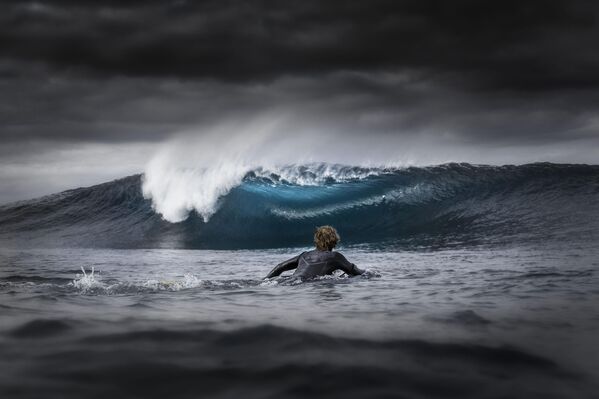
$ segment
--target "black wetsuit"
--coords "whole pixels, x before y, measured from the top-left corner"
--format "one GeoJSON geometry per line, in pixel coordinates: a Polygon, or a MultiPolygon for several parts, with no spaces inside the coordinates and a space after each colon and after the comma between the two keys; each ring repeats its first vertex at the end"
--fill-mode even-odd
{"type": "Polygon", "coordinates": [[[349,262],[341,253],[332,251],[313,250],[304,252],[297,256],[279,264],[265,277],[268,278],[275,277],[286,271],[296,269],[293,275],[295,277],[304,279],[333,274],[334,270],[341,270],[351,276],[360,275],[364,272],[358,268],[355,264],[349,262]]]}

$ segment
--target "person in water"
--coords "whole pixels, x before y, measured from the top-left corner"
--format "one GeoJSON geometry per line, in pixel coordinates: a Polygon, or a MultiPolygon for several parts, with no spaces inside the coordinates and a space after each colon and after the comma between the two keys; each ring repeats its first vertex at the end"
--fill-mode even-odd
{"type": "Polygon", "coordinates": [[[292,277],[305,279],[332,274],[336,270],[340,270],[351,276],[361,275],[365,272],[359,269],[356,265],[348,261],[341,253],[332,251],[341,238],[334,227],[330,226],[322,226],[317,229],[314,236],[315,250],[308,251],[304,252],[299,255],[277,265],[266,277],[267,278],[278,276],[285,271],[296,269],[292,277]]]}

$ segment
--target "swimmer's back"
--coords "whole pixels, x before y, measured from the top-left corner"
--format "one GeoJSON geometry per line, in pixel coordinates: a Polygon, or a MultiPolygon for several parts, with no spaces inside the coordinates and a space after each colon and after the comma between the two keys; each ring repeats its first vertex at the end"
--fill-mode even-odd
{"type": "Polygon", "coordinates": [[[305,279],[332,274],[336,270],[340,270],[350,276],[356,276],[365,273],[354,264],[348,261],[341,253],[333,251],[340,238],[336,230],[331,226],[321,226],[316,231],[313,239],[317,249],[304,252],[292,258],[280,263],[269,272],[265,278],[272,278],[280,275],[284,272],[296,269],[292,277],[305,279]]]}
{"type": "Polygon", "coordinates": [[[348,261],[341,253],[332,251],[314,250],[305,252],[299,255],[297,267],[293,275],[295,277],[306,279],[318,276],[330,275],[336,270],[341,270],[349,275],[357,275],[362,274],[362,271],[353,264],[348,261]]]}

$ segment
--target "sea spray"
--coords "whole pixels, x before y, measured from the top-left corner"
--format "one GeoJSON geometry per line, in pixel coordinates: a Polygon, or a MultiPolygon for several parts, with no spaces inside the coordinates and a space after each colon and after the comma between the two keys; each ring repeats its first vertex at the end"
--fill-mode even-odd
{"type": "Polygon", "coordinates": [[[173,223],[184,221],[193,209],[207,222],[218,209],[220,198],[224,196],[234,187],[238,186],[249,171],[264,162],[264,156],[269,152],[264,152],[265,144],[276,131],[277,121],[258,118],[251,122],[241,124],[233,122],[217,126],[196,136],[192,133],[182,134],[163,145],[146,166],[143,180],[142,189],[144,197],[152,200],[152,207],[166,220],[173,223]]]}
{"type": "Polygon", "coordinates": [[[88,274],[83,266],[81,267],[82,274],[78,274],[72,282],[73,287],[82,292],[80,293],[88,293],[99,290],[104,290],[106,287],[102,282],[96,279],[95,273],[95,269],[92,265],[90,274],[88,274]]]}

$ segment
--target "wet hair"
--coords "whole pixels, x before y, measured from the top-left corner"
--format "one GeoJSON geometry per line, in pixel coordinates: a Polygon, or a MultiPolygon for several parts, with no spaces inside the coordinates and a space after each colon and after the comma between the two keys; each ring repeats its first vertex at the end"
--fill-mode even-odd
{"type": "Polygon", "coordinates": [[[317,228],[314,235],[314,242],[318,250],[332,250],[340,240],[340,237],[335,228],[329,225],[325,225],[317,228]]]}

